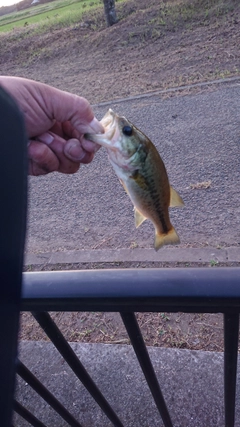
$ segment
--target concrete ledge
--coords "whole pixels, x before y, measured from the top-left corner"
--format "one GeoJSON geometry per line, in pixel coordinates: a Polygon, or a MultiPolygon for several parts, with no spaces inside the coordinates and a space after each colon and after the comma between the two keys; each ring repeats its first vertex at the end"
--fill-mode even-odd
{"type": "Polygon", "coordinates": [[[122,99],[120,98],[109,101],[105,101],[97,104],[94,104],[93,107],[110,106],[110,107],[114,104],[119,104],[124,102],[124,103],[135,100],[150,98],[161,95],[169,93],[180,92],[185,90],[189,90],[197,87],[199,88],[203,88],[207,86],[212,86],[222,84],[238,83],[240,79],[239,75],[232,77],[224,78],[207,81],[196,83],[181,86],[171,87],[166,89],[154,91],[150,91],[139,95],[131,96],[122,99]]]}
{"type": "MultiPolygon", "coordinates": [[[[174,427],[224,427],[223,381],[223,354],[219,353],[159,348],[152,348],[148,350],[172,418],[174,427]]],[[[143,376],[135,355],[131,346],[123,345],[91,344],[71,343],[72,347],[106,398],[113,407],[125,426],[130,427],[162,427],[163,425],[143,376]]],[[[22,342],[20,346],[20,359],[44,384],[77,418],[84,427],[108,427],[113,426],[98,407],[51,343],[43,342],[22,342]]],[[[34,393],[29,386],[20,379],[18,383],[17,392],[18,400],[29,409],[47,425],[52,426],[65,427],[66,423],[49,408],[47,404],[34,393]]],[[[236,420],[235,427],[240,427],[240,410],[239,399],[237,395],[236,420]]],[[[26,423],[18,417],[14,425],[25,427],[26,423]]]]}
{"type": "Polygon", "coordinates": [[[168,262],[172,263],[181,262],[186,262],[202,263],[214,261],[223,263],[236,262],[240,262],[240,248],[236,247],[221,249],[211,248],[167,248],[156,252],[152,249],[142,249],[138,248],[134,249],[121,249],[89,250],[66,251],[62,252],[31,254],[26,254],[24,265],[60,264],[110,262],[124,262],[128,261],[133,262],[168,262]]]}

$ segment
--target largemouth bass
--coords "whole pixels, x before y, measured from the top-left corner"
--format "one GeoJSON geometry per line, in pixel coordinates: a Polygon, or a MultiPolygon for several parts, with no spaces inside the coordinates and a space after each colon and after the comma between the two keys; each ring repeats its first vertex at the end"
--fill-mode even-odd
{"type": "Polygon", "coordinates": [[[178,193],[170,186],[165,166],[156,148],[146,135],[145,135],[124,117],[117,116],[110,108],[101,121],[105,131],[103,134],[86,134],[85,138],[103,146],[107,149],[110,161],[119,179],[130,198],[134,206],[135,216],[135,224],[138,228],[146,218],[151,220],[155,228],[155,249],[157,250],[164,245],[180,243],[180,239],[170,221],[168,207],[184,206],[184,202],[178,193]]]}

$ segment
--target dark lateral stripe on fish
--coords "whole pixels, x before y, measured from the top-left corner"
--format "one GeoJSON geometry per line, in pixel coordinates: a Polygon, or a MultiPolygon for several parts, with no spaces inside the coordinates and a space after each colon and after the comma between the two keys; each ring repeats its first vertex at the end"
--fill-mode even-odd
{"type": "MultiPolygon", "coordinates": [[[[165,234],[167,234],[169,231],[170,230],[166,223],[164,216],[162,212],[162,206],[160,201],[159,200],[158,195],[158,191],[155,187],[154,184],[154,180],[150,177],[145,177],[142,175],[140,176],[144,179],[144,183],[146,187],[150,193],[151,198],[157,213],[162,226],[163,232],[165,234]]],[[[140,175],[139,173],[138,176],[140,175]]]]}
{"type": "Polygon", "coordinates": [[[157,213],[161,223],[164,235],[165,233],[166,235],[169,231],[169,228],[166,223],[165,220],[164,215],[163,215],[160,202],[157,200],[156,202],[154,199],[154,205],[156,208],[157,213]]]}

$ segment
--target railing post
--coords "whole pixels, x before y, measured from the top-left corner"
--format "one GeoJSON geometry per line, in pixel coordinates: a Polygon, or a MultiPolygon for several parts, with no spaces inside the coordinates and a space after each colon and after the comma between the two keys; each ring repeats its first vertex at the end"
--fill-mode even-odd
{"type": "MultiPolygon", "coordinates": [[[[27,368],[19,359],[17,365],[17,374],[21,376],[25,382],[31,386],[57,413],[72,427],[83,427],[55,397],[27,368]]],[[[33,421],[35,422],[34,426],[38,427],[38,423],[37,425],[35,416],[31,421],[29,421],[29,415],[25,409],[25,413],[21,407],[20,409],[19,405],[18,405],[17,408],[22,410],[20,414],[22,416],[29,422],[33,421]]],[[[42,427],[46,427],[43,424],[42,427]]],[[[37,422],[40,423],[38,419],[37,422]]],[[[16,401],[15,406],[17,405],[16,401]]]]}
{"type": "MultiPolygon", "coordinates": [[[[16,413],[17,413],[23,418],[30,424],[34,427],[46,427],[46,425],[44,424],[39,420],[31,413],[18,402],[16,401],[14,401],[14,409],[16,413]]],[[[13,427],[12,425],[11,427],[13,427]]]]}
{"type": "Polygon", "coordinates": [[[166,404],[159,385],[156,375],[149,356],[143,337],[134,313],[125,313],[121,312],[121,317],[125,326],[139,362],[153,397],[156,405],[161,416],[165,427],[173,427],[173,426],[166,404]]]}
{"type": "Polygon", "coordinates": [[[61,332],[48,313],[44,312],[32,312],[33,315],[46,334],[75,374],[98,404],[103,411],[113,424],[116,427],[123,427],[123,424],[115,413],[111,406],[107,401],[98,388],[76,355],[69,344],[64,337],[61,332]]]}
{"type": "Polygon", "coordinates": [[[225,427],[234,427],[235,421],[235,408],[236,386],[237,365],[238,349],[239,325],[239,314],[235,314],[225,313],[224,316],[224,389],[225,411],[225,427]]]}

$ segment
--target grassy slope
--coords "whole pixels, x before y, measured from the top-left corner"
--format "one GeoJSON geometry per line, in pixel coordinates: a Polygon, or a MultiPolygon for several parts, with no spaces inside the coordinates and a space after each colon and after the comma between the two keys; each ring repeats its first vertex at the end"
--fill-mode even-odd
{"type": "Polygon", "coordinates": [[[53,25],[62,22],[66,26],[79,21],[81,18],[83,13],[100,7],[98,0],[55,0],[54,2],[43,4],[14,13],[13,13],[0,17],[0,31],[6,32],[18,27],[25,27],[35,23],[45,27],[46,29],[53,25]]]}
{"type": "MultiPolygon", "coordinates": [[[[132,15],[133,27],[133,35],[136,24],[134,15],[139,11],[146,15],[146,24],[155,28],[151,35],[155,37],[159,36],[162,32],[176,29],[184,25],[190,26],[198,24],[205,25],[212,18],[219,18],[223,15],[230,12],[234,12],[238,5],[238,0],[178,0],[139,2],[128,0],[126,3],[130,4],[130,7],[123,6],[119,8],[119,16],[120,20],[132,15]]],[[[102,28],[102,22],[98,21],[99,13],[103,10],[102,0],[56,0],[52,2],[40,5],[0,17],[0,31],[9,31],[17,27],[23,27],[27,20],[28,25],[37,23],[41,25],[43,20],[47,17],[55,17],[48,27],[55,24],[56,27],[60,21],[62,26],[68,26],[72,22],[68,18],[64,19],[67,11],[72,12],[76,15],[76,20],[72,20],[73,23],[79,21],[85,11],[89,11],[89,19],[94,21],[96,30],[102,28]],[[90,9],[94,9],[92,13],[90,9]]],[[[116,6],[118,10],[120,0],[116,0],[116,6]]]]}
{"type": "Polygon", "coordinates": [[[238,0],[170,0],[163,2],[156,0],[128,0],[124,2],[116,2],[119,23],[107,29],[102,6],[83,13],[82,17],[77,23],[71,24],[65,20],[58,21],[57,18],[46,26],[40,23],[6,33],[0,33],[0,61],[2,73],[17,75],[38,79],[52,85],[81,94],[93,102],[139,94],[144,92],[240,74],[240,5],[238,0]]]}

